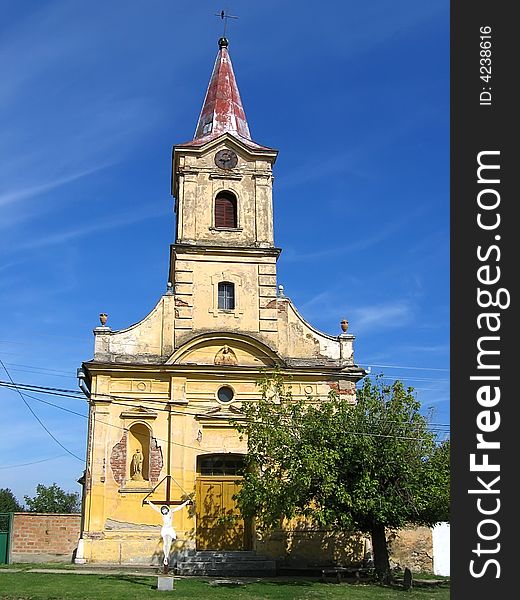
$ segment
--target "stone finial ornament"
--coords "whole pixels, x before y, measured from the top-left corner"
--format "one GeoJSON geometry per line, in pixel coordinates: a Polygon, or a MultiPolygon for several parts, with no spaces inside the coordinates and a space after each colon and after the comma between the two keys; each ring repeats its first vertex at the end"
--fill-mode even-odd
{"type": "Polygon", "coordinates": [[[100,313],[99,317],[101,325],[104,327],[106,324],[108,317],[109,316],[105,313],[100,313]]]}
{"type": "Polygon", "coordinates": [[[343,319],[340,323],[341,328],[344,334],[347,331],[348,327],[348,321],[345,319],[343,319]]]}

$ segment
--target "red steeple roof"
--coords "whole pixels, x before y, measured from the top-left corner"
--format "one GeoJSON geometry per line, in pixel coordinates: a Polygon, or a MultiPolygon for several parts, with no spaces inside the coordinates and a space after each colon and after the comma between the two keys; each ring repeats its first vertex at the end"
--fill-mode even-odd
{"type": "Polygon", "coordinates": [[[252,141],[245,113],[240,96],[228,50],[228,40],[224,38],[219,38],[219,49],[195,132],[193,140],[176,146],[181,147],[200,146],[226,133],[230,134],[252,149],[259,150],[271,150],[270,148],[258,144],[252,141]]]}
{"type": "Polygon", "coordinates": [[[251,141],[251,136],[240,96],[228,50],[228,40],[222,37],[219,41],[219,49],[194,136],[195,140],[208,137],[212,137],[228,132],[240,138],[251,141]]]}

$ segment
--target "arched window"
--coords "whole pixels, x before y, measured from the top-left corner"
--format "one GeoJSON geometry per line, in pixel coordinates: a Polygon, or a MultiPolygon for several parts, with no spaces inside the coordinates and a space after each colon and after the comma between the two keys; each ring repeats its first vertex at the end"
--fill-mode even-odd
{"type": "Polygon", "coordinates": [[[215,200],[215,215],[214,222],[216,228],[237,228],[237,200],[234,194],[227,191],[223,191],[218,193],[215,200]]]}
{"type": "Polygon", "coordinates": [[[229,282],[220,282],[218,285],[218,308],[222,310],[235,310],[235,295],[234,284],[229,282]]]}

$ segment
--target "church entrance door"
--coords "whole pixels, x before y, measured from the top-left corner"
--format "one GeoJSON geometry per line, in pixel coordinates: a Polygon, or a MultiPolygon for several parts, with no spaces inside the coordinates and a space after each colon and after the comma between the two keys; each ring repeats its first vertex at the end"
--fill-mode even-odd
{"type": "Polygon", "coordinates": [[[250,523],[246,520],[242,519],[233,496],[239,491],[242,477],[236,474],[237,468],[243,461],[242,457],[235,455],[213,455],[200,457],[199,466],[200,475],[197,479],[196,494],[196,540],[197,550],[213,550],[230,551],[249,550],[251,543],[251,530],[250,523]],[[231,474],[223,474],[227,471],[236,471],[231,474]]]}

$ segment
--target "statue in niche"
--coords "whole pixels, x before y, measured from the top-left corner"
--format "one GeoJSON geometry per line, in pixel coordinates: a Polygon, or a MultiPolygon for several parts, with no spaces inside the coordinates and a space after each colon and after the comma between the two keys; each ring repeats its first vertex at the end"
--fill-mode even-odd
{"type": "Polygon", "coordinates": [[[131,465],[131,479],[135,481],[143,481],[142,469],[143,463],[143,454],[137,448],[132,458],[131,465]]]}
{"type": "Polygon", "coordinates": [[[217,352],[214,361],[214,365],[237,365],[238,363],[237,358],[233,350],[229,346],[225,345],[217,352]]]}

